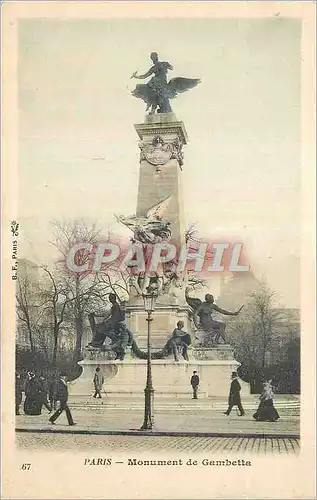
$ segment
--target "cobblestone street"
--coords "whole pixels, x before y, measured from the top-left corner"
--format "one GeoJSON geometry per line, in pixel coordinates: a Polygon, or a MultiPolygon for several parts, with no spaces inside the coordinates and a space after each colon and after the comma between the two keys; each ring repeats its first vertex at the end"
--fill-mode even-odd
{"type": "Polygon", "coordinates": [[[208,409],[186,410],[181,408],[168,410],[162,406],[155,413],[155,422],[154,435],[143,435],[139,430],[143,421],[144,411],[141,403],[138,409],[132,407],[128,410],[120,409],[100,401],[99,404],[71,405],[72,414],[77,426],[68,427],[65,414],[61,415],[53,427],[49,422],[49,413],[44,409],[41,416],[31,416],[21,415],[16,418],[16,441],[18,446],[36,450],[45,447],[46,449],[77,450],[116,451],[120,452],[135,451],[139,453],[148,451],[219,452],[231,453],[292,454],[298,453],[299,447],[300,420],[299,416],[300,408],[298,403],[286,404],[278,404],[280,419],[276,422],[257,422],[252,418],[257,402],[245,404],[246,416],[240,418],[234,410],[229,418],[223,414],[223,404],[208,409]]]}
{"type": "Polygon", "coordinates": [[[281,438],[219,438],[197,437],[159,436],[120,436],[72,435],[50,434],[24,433],[16,433],[16,439],[18,446],[26,447],[30,450],[34,449],[39,450],[43,448],[62,451],[62,450],[75,451],[93,450],[96,452],[107,451],[126,452],[130,451],[145,452],[149,451],[182,452],[227,452],[243,454],[247,453],[276,454],[293,454],[299,452],[299,442],[297,439],[281,438]]]}

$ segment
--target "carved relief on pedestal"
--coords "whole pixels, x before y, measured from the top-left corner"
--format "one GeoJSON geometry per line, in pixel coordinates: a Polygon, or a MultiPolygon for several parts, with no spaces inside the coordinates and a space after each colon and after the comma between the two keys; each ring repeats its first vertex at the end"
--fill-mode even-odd
{"type": "Polygon", "coordinates": [[[151,143],[146,143],[143,141],[139,141],[140,155],[140,161],[145,160],[151,164],[156,166],[160,166],[165,164],[171,159],[177,159],[180,165],[184,164],[183,163],[183,154],[181,150],[183,145],[179,138],[175,139],[172,143],[165,142],[163,138],[159,135],[155,135],[151,143]]]}
{"type": "Polygon", "coordinates": [[[192,355],[193,359],[200,360],[207,360],[211,361],[218,360],[224,360],[228,361],[230,360],[234,360],[234,354],[233,350],[230,345],[219,346],[214,348],[210,348],[194,347],[192,350],[192,355]]]}
{"type": "Polygon", "coordinates": [[[179,163],[180,166],[182,166],[184,162],[183,161],[184,155],[182,151],[183,143],[178,137],[173,141],[172,146],[172,154],[171,159],[177,159],[179,163]]]}
{"type": "Polygon", "coordinates": [[[84,349],[85,359],[94,360],[105,360],[103,361],[115,360],[117,356],[115,352],[114,352],[110,349],[106,349],[101,347],[99,348],[93,348],[87,347],[85,348],[84,349]]]}

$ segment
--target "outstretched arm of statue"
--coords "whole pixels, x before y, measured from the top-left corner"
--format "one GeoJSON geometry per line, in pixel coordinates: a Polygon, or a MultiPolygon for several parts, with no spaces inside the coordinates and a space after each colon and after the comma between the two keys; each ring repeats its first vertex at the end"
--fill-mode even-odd
{"type": "Polygon", "coordinates": [[[221,308],[214,304],[213,305],[213,310],[220,313],[224,315],[235,316],[237,316],[240,312],[244,306],[241,306],[239,310],[235,312],[231,312],[221,308]]]}
{"type": "Polygon", "coordinates": [[[154,69],[152,66],[146,73],[141,75],[137,75],[137,72],[134,72],[131,77],[132,78],[140,79],[144,79],[148,77],[152,74],[153,74],[154,70],[154,69]]]}

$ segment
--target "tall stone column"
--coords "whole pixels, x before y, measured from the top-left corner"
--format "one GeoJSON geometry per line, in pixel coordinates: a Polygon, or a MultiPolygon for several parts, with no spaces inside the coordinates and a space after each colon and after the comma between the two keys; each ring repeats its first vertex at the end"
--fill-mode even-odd
{"type": "Polygon", "coordinates": [[[140,169],[137,208],[137,216],[146,215],[149,209],[171,196],[163,218],[171,222],[172,240],[177,244],[182,244],[184,240],[185,229],[184,212],[184,205],[182,189],[182,176],[183,156],[182,147],[187,144],[188,138],[183,122],[177,121],[174,113],[147,115],[145,123],[134,125],[140,139],[140,169]]]}
{"type": "MultiPolygon", "coordinates": [[[[163,218],[171,223],[171,242],[179,248],[185,241],[185,233],[186,227],[184,215],[184,205],[182,185],[183,165],[183,145],[187,144],[188,139],[184,123],[177,120],[174,113],[147,115],[144,123],[134,125],[139,138],[140,158],[140,168],[136,216],[146,216],[149,210],[159,203],[166,201],[163,218]]],[[[165,293],[158,298],[152,329],[153,333],[153,346],[162,348],[176,326],[177,321],[184,320],[186,330],[190,333],[191,327],[188,315],[189,309],[185,300],[185,282],[177,294],[165,293]]],[[[127,310],[128,323],[140,346],[145,345],[146,335],[146,324],[142,298],[135,296],[132,292],[127,310]]]]}

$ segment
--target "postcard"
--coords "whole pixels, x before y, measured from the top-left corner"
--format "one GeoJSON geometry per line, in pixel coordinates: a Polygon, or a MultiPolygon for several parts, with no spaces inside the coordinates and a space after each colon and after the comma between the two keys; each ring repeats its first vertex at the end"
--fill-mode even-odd
{"type": "Polygon", "coordinates": [[[97,499],[315,498],[315,358],[314,303],[315,99],[315,6],[314,2],[8,2],[2,4],[2,381],[2,498],[97,499]]]}

